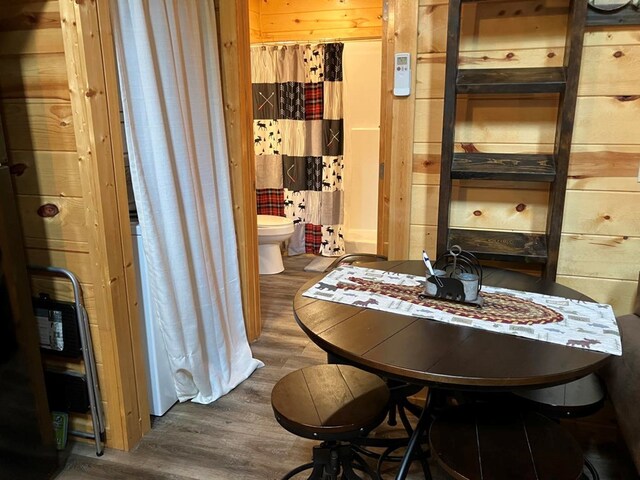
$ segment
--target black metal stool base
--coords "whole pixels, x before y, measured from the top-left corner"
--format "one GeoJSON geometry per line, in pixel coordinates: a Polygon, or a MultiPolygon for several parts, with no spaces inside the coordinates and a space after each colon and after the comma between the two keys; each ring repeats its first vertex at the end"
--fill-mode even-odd
{"type": "Polygon", "coordinates": [[[331,442],[325,442],[313,448],[313,461],[307,464],[299,466],[285,475],[281,480],[288,480],[292,478],[296,475],[306,470],[312,470],[308,480],[336,480],[340,479],[351,480],[363,480],[363,478],[355,473],[355,470],[362,471],[372,480],[380,480],[380,478],[371,468],[361,456],[357,454],[349,443],[331,442]]]}
{"type": "Polygon", "coordinates": [[[589,472],[590,477],[587,477],[583,472],[583,477],[587,480],[600,480],[600,477],[597,471],[591,462],[585,457],[584,459],[585,465],[585,470],[589,472]]]}

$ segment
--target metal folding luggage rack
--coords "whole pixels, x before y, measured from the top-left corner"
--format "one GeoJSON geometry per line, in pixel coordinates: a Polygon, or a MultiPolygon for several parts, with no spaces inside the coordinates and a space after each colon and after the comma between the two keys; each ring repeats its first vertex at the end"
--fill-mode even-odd
{"type": "MultiPolygon", "coordinates": [[[[101,456],[104,452],[105,430],[104,415],[102,409],[101,397],[98,384],[97,373],[91,338],[88,315],[84,306],[80,283],[75,275],[67,269],[55,267],[28,266],[30,275],[43,275],[57,277],[63,277],[70,281],[73,287],[74,299],[73,303],[53,301],[42,295],[40,299],[34,299],[35,304],[42,302],[58,305],[55,310],[49,309],[60,323],[60,327],[55,333],[56,338],[52,340],[57,348],[47,349],[47,351],[67,357],[83,357],[85,374],[74,371],[50,371],[55,375],[65,375],[72,379],[80,379],[86,386],[88,401],[88,409],[92,419],[93,433],[78,431],[68,431],[75,436],[92,439],[95,441],[96,455],[101,456]],[[62,325],[63,316],[67,317],[71,311],[75,312],[78,330],[76,335],[68,325],[62,325]],[[68,339],[69,349],[64,347],[65,335],[68,339]],[[70,348],[75,352],[69,353],[70,348]]],[[[40,309],[47,309],[46,305],[40,309]]]]}

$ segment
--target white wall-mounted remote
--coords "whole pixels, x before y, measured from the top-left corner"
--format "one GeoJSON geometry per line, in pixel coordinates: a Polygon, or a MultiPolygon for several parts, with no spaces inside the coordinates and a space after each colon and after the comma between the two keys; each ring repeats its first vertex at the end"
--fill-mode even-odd
{"type": "Polygon", "coordinates": [[[395,53],[394,72],[394,85],[393,94],[396,96],[409,96],[411,92],[411,66],[410,53],[395,53]]]}

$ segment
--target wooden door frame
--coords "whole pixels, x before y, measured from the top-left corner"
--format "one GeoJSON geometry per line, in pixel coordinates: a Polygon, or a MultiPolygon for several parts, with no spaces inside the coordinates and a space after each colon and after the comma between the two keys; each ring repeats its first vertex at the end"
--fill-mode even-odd
{"type": "MultiPolygon", "coordinates": [[[[410,218],[413,153],[413,132],[415,105],[415,83],[417,42],[418,4],[415,0],[383,0],[382,71],[380,137],[380,173],[378,211],[378,251],[392,259],[409,257],[410,218]],[[393,70],[394,54],[399,51],[410,52],[414,86],[409,97],[399,98],[393,96],[393,70]]],[[[248,3],[228,0],[215,0],[218,16],[223,92],[231,171],[232,187],[238,244],[246,247],[239,251],[245,320],[249,339],[254,341],[260,334],[262,325],[260,315],[259,280],[257,261],[257,223],[255,207],[255,169],[252,144],[250,47],[248,3]]]]}
{"type": "MultiPolygon", "coordinates": [[[[382,63],[378,200],[377,225],[377,250],[379,254],[387,255],[391,259],[408,258],[410,242],[410,218],[413,160],[413,134],[415,110],[415,84],[417,57],[418,15],[420,2],[413,0],[383,0],[382,63]],[[395,52],[410,52],[413,85],[410,97],[394,97],[392,92],[393,88],[393,72],[394,56],[395,52]]],[[[235,17],[235,27],[237,31],[248,30],[248,6],[243,5],[239,7],[233,4],[238,2],[215,0],[230,9],[242,9],[242,14],[235,17]]],[[[248,49],[238,49],[238,53],[248,57],[248,49]]],[[[250,83],[246,82],[244,95],[250,94],[250,83]]]]}
{"type": "Polygon", "coordinates": [[[257,222],[252,110],[249,20],[248,1],[214,0],[217,12],[218,33],[223,97],[233,205],[237,242],[244,316],[247,335],[250,342],[256,340],[260,335],[262,328],[260,304],[260,284],[259,279],[257,222]]]}
{"type": "MultiPolygon", "coordinates": [[[[378,251],[394,259],[408,258],[410,239],[410,216],[413,161],[413,131],[415,108],[415,85],[419,2],[412,0],[383,0],[382,71],[380,137],[380,171],[378,211],[378,251]],[[413,74],[413,87],[410,97],[399,98],[393,96],[393,70],[394,54],[400,51],[411,53],[411,66],[413,74]]],[[[255,207],[255,169],[252,144],[250,47],[248,3],[228,0],[215,0],[218,16],[222,78],[231,171],[232,187],[238,244],[246,247],[239,251],[245,320],[249,339],[254,340],[260,335],[261,329],[257,243],[257,223],[255,207]]]]}
{"type": "Polygon", "coordinates": [[[133,448],[150,427],[150,421],[145,368],[143,356],[128,206],[120,121],[116,66],[108,1],[80,2],[72,0],[60,0],[59,6],[76,145],[80,168],[80,175],[86,209],[90,255],[95,267],[92,271],[96,309],[99,313],[100,334],[99,339],[103,354],[102,398],[106,403],[106,421],[109,431],[106,446],[126,450],[133,448]]]}
{"type": "Polygon", "coordinates": [[[382,72],[380,130],[380,172],[378,196],[378,231],[377,244],[378,253],[387,256],[392,260],[409,258],[414,129],[418,23],[419,2],[412,0],[384,0],[383,24],[382,72]],[[396,52],[409,52],[411,56],[412,88],[409,97],[397,97],[393,96],[394,57],[396,52]]]}

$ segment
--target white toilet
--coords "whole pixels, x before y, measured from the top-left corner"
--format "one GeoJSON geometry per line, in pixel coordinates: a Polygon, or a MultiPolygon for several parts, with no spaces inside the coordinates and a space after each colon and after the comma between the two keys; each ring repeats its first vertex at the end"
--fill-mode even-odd
{"type": "Polygon", "coordinates": [[[293,220],[284,217],[268,215],[257,215],[259,252],[259,274],[274,274],[282,272],[284,269],[280,247],[280,244],[290,238],[294,231],[293,220]]]}

